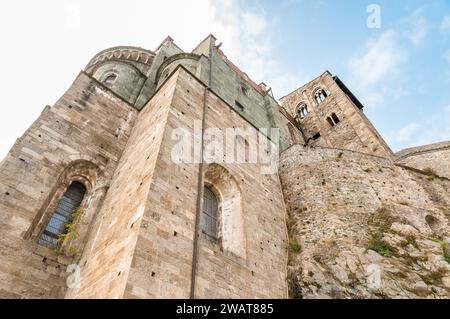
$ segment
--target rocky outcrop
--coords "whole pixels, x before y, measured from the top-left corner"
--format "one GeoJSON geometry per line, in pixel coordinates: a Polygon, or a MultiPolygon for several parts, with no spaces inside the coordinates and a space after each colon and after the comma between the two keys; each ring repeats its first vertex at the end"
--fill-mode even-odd
{"type": "Polygon", "coordinates": [[[294,298],[450,298],[450,234],[449,229],[450,201],[449,191],[450,183],[448,179],[395,165],[388,159],[350,151],[321,148],[307,148],[296,144],[281,155],[280,173],[288,214],[289,244],[290,256],[288,264],[290,296],[294,298]]]}

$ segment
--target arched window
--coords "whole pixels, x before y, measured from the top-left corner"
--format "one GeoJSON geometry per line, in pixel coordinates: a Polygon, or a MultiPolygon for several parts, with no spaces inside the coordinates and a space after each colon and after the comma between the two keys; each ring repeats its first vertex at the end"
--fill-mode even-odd
{"type": "Polygon", "coordinates": [[[320,89],[315,93],[314,97],[317,103],[319,104],[324,101],[327,96],[328,96],[326,92],[324,91],[326,90],[320,89]]]}
{"type": "Polygon", "coordinates": [[[298,105],[297,110],[298,115],[302,120],[309,112],[308,106],[303,102],[298,105]]]}
{"type": "Polygon", "coordinates": [[[55,211],[51,216],[46,226],[42,232],[38,240],[39,244],[52,248],[56,248],[61,235],[65,234],[67,231],[67,225],[73,221],[73,214],[76,209],[80,207],[87,189],[80,182],[72,182],[60,200],[55,211]]]}
{"type": "Polygon", "coordinates": [[[335,125],[332,119],[330,118],[332,117],[327,117],[327,121],[330,125],[332,127],[335,125]]]}
{"type": "Polygon", "coordinates": [[[107,86],[112,86],[115,82],[117,78],[117,74],[113,73],[108,75],[107,75],[105,79],[104,78],[103,83],[107,86]]]}
{"type": "Polygon", "coordinates": [[[222,166],[214,163],[208,165],[205,169],[205,182],[204,203],[202,211],[201,224],[201,229],[206,237],[213,240],[216,244],[219,244],[224,251],[230,252],[240,257],[245,258],[246,254],[246,245],[244,227],[244,219],[241,200],[241,190],[235,178],[222,166]],[[213,230],[215,226],[216,231],[209,231],[208,228],[210,224],[213,230]]]}
{"type": "Polygon", "coordinates": [[[338,124],[340,121],[336,114],[334,113],[333,112],[331,116],[335,124],[338,124]]]}
{"type": "Polygon", "coordinates": [[[213,239],[217,239],[217,216],[218,204],[217,199],[214,193],[209,188],[205,186],[204,188],[203,203],[201,221],[201,228],[204,233],[213,239]]]}
{"type": "Polygon", "coordinates": [[[335,113],[333,113],[332,112],[331,117],[327,117],[327,120],[328,122],[332,127],[338,124],[340,121],[339,119],[335,113]]]}

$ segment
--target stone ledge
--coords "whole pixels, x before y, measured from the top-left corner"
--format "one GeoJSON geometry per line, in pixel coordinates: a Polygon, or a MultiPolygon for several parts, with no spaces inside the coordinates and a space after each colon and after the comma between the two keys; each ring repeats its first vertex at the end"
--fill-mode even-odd
{"type": "Polygon", "coordinates": [[[407,148],[398,152],[394,154],[395,156],[395,160],[398,161],[408,157],[417,155],[430,152],[445,150],[450,149],[450,141],[446,141],[442,142],[436,143],[415,147],[409,148],[407,148]]]}

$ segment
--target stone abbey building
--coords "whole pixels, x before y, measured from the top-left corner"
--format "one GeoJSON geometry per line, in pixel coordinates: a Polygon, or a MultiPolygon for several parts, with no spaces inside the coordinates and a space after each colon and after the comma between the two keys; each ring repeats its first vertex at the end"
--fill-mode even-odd
{"type": "Polygon", "coordinates": [[[257,84],[226,58],[211,34],[190,53],[182,51],[169,36],[155,51],[132,47],[115,47],[98,53],[54,106],[46,106],[37,120],[17,141],[0,166],[0,298],[450,298],[450,279],[450,143],[446,142],[406,150],[394,154],[363,112],[363,106],[339,78],[327,72],[284,97],[278,103],[265,83],[257,84]],[[257,143],[269,146],[263,151],[272,159],[274,146],[279,160],[276,171],[264,170],[265,163],[249,161],[247,155],[253,145],[244,133],[226,146],[226,154],[239,148],[247,151],[244,161],[206,161],[203,156],[209,142],[204,133],[211,127],[222,133],[233,127],[248,132],[258,131],[257,143]],[[179,129],[194,136],[194,144],[183,151],[204,160],[174,162],[174,151],[179,145],[179,129]],[[193,134],[199,127],[201,136],[193,134]]]}

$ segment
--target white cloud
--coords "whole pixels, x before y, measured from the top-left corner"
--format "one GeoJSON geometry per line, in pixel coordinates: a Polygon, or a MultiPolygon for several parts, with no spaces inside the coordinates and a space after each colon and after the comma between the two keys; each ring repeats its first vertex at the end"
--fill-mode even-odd
{"type": "Polygon", "coordinates": [[[304,83],[297,76],[284,71],[276,60],[274,50],[276,46],[276,27],[264,10],[257,5],[251,9],[245,8],[242,1],[234,0],[206,0],[186,1],[182,0],[148,1],[129,0],[125,6],[120,0],[86,2],[81,0],[62,1],[50,0],[33,1],[29,0],[19,0],[8,3],[8,10],[0,10],[0,28],[11,32],[2,32],[2,47],[9,49],[2,51],[0,85],[4,91],[0,113],[0,158],[3,158],[14,142],[32,123],[39,115],[45,105],[54,103],[68,88],[78,73],[98,51],[117,45],[134,45],[154,50],[167,35],[171,35],[179,46],[188,52],[211,32],[223,43],[223,51],[244,71],[257,82],[263,81],[274,88],[274,92],[278,96],[304,83]]]}
{"type": "Polygon", "coordinates": [[[379,38],[375,40],[370,40],[367,45],[367,52],[361,56],[352,58],[349,63],[349,69],[355,81],[363,88],[367,88],[378,84],[382,80],[396,72],[398,65],[403,61],[403,54],[398,44],[398,36],[395,31],[390,30],[381,34],[379,38]]]}
{"type": "Polygon", "coordinates": [[[440,25],[440,29],[442,33],[450,33],[450,16],[445,16],[442,21],[440,25]]]}
{"type": "Polygon", "coordinates": [[[413,122],[402,128],[397,132],[395,139],[398,143],[410,142],[412,138],[417,131],[421,126],[417,123],[413,122]]]}
{"type": "Polygon", "coordinates": [[[448,50],[444,53],[443,57],[450,65],[450,49],[448,50]]]}
{"type": "Polygon", "coordinates": [[[350,75],[351,85],[359,90],[368,106],[375,106],[381,104],[387,94],[394,94],[404,90],[400,88],[394,89],[384,87],[382,84],[399,74],[399,68],[406,59],[406,55],[399,45],[399,36],[395,30],[389,30],[382,33],[378,38],[369,40],[366,45],[366,51],[361,55],[352,57],[348,64],[348,68],[350,75]]]}
{"type": "Polygon", "coordinates": [[[214,10],[214,16],[213,33],[217,35],[224,44],[223,47],[224,53],[256,82],[263,82],[272,87],[276,97],[280,97],[288,93],[302,84],[306,83],[309,79],[305,77],[301,77],[286,70],[282,70],[281,66],[277,59],[275,50],[277,46],[276,24],[275,20],[271,19],[262,7],[257,6],[250,9],[243,9],[241,1],[233,0],[221,0],[219,1],[212,1],[214,10]]]}
{"type": "Polygon", "coordinates": [[[414,45],[418,45],[422,43],[426,36],[428,29],[428,23],[426,19],[422,13],[422,9],[417,9],[408,17],[407,17],[405,21],[408,27],[404,34],[414,45]]]}

